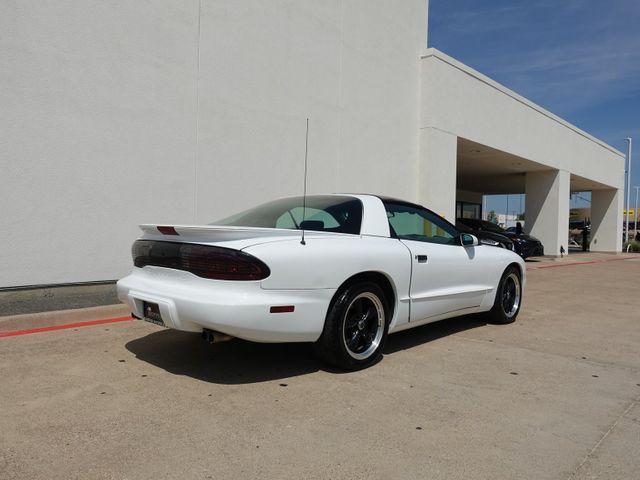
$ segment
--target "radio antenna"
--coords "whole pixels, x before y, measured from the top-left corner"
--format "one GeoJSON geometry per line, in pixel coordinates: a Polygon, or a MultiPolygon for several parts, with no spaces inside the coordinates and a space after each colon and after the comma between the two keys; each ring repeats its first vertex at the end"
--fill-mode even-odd
{"type": "MultiPolygon", "coordinates": [[[[304,175],[303,198],[303,212],[302,216],[301,225],[302,226],[305,220],[306,208],[306,202],[307,180],[307,171],[308,149],[309,123],[309,119],[307,116],[306,123],[305,150],[304,163],[304,175]]],[[[305,237],[305,231],[302,227],[302,233],[301,244],[306,246],[305,237]]]]}

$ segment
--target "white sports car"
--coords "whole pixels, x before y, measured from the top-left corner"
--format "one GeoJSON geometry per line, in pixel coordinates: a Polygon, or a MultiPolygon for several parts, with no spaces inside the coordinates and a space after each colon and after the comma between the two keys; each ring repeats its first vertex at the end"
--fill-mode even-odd
{"type": "Polygon", "coordinates": [[[450,317],[485,311],[495,323],[514,322],[521,306],[525,276],[524,261],[512,251],[480,244],[475,236],[458,232],[452,224],[420,205],[382,196],[349,194],[282,198],[208,225],[142,225],[143,236],[132,247],[134,267],[132,273],[118,282],[118,295],[135,316],[174,329],[201,333],[210,340],[233,337],[259,342],[313,342],[322,359],[348,370],[373,364],[380,356],[388,334],[450,317]]]}

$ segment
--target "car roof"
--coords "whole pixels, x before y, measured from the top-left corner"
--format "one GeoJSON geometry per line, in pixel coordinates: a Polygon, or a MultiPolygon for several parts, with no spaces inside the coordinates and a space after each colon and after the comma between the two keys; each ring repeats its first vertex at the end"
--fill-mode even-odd
{"type": "MultiPolygon", "coordinates": [[[[456,228],[454,224],[445,218],[426,207],[417,203],[389,196],[366,193],[342,192],[336,192],[332,193],[320,193],[308,195],[308,197],[317,196],[328,196],[332,195],[339,196],[350,196],[362,200],[367,199],[371,200],[375,199],[379,200],[383,203],[393,203],[420,209],[424,209],[446,222],[455,230],[456,228]]],[[[384,226],[378,225],[371,221],[367,218],[363,217],[363,223],[360,231],[364,234],[387,237],[392,235],[387,221],[384,226]]],[[[369,209],[365,207],[365,217],[367,214],[369,209]]],[[[298,197],[302,195],[292,195],[298,197]]],[[[369,203],[370,207],[373,204],[369,203]]]]}
{"type": "Polygon", "coordinates": [[[402,199],[399,199],[394,197],[379,195],[372,195],[380,199],[381,201],[386,202],[406,205],[409,206],[420,208],[427,208],[419,204],[402,199]]]}
{"type": "MultiPolygon", "coordinates": [[[[365,197],[377,198],[384,202],[388,202],[393,203],[402,204],[418,208],[425,208],[429,210],[428,208],[424,206],[417,203],[395,197],[383,195],[369,193],[349,192],[333,192],[331,193],[316,193],[307,195],[308,197],[317,196],[350,196],[358,198],[365,197]]],[[[289,195],[282,198],[293,197],[298,197],[303,195],[289,195]]]]}

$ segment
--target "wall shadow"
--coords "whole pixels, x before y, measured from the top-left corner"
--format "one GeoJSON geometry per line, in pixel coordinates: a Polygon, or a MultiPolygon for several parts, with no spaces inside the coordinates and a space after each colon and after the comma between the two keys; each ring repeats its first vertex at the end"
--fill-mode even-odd
{"type": "MultiPolygon", "coordinates": [[[[321,370],[339,374],[349,374],[354,372],[345,372],[327,365],[316,358],[310,344],[302,343],[263,344],[235,339],[231,341],[212,345],[202,340],[200,334],[183,332],[168,329],[155,332],[128,342],[124,347],[139,359],[176,375],[183,375],[205,382],[221,384],[241,384],[256,383],[290,378],[315,372],[321,370]]],[[[487,324],[476,316],[464,316],[429,324],[391,335],[385,344],[384,354],[388,355],[470,329],[487,324]]]]}

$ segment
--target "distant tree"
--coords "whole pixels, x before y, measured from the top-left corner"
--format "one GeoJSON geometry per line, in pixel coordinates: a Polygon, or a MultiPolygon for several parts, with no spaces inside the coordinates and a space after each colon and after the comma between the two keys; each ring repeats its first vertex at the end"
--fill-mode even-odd
{"type": "Polygon", "coordinates": [[[490,210],[488,214],[487,219],[489,221],[497,224],[498,222],[498,217],[495,211],[494,210],[490,210]]]}
{"type": "Polygon", "coordinates": [[[520,213],[517,217],[517,220],[521,220],[524,221],[525,219],[525,215],[524,213],[520,213]]]}

